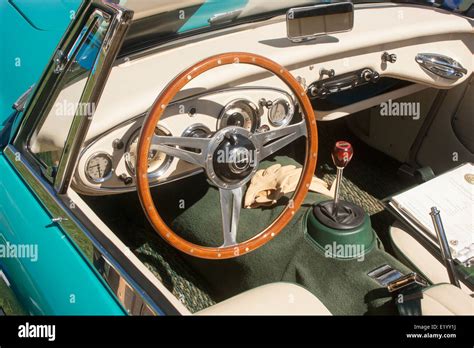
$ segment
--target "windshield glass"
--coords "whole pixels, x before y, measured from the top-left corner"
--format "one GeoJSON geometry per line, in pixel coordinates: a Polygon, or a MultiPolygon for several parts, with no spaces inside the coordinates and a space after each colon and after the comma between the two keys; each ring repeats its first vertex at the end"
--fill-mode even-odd
{"type": "Polygon", "coordinates": [[[102,17],[94,14],[90,21],[90,24],[83,28],[73,47],[69,53],[72,62],[68,69],[63,72],[61,87],[58,91],[58,95],[49,106],[49,111],[42,120],[42,122],[33,133],[30,139],[29,146],[32,153],[48,168],[56,168],[59,162],[67,136],[67,132],[63,132],[69,129],[76,114],[89,117],[93,112],[91,105],[81,105],[80,100],[88,79],[95,66],[98,53],[108,27],[108,22],[102,17]]]}
{"type": "MultiPolygon", "coordinates": [[[[255,21],[270,18],[274,16],[285,14],[288,9],[293,7],[313,5],[317,4],[341,2],[337,0],[183,0],[179,1],[173,0],[121,0],[119,4],[135,11],[133,22],[126,39],[122,50],[123,54],[148,45],[154,45],[174,39],[180,36],[193,34],[216,29],[244,22],[255,21]]],[[[437,0],[438,6],[448,10],[465,11],[472,4],[473,0],[437,0]]],[[[392,2],[425,4],[432,7],[435,0],[397,0],[392,2]]],[[[353,0],[353,4],[376,2],[389,2],[381,0],[353,0]]]]}

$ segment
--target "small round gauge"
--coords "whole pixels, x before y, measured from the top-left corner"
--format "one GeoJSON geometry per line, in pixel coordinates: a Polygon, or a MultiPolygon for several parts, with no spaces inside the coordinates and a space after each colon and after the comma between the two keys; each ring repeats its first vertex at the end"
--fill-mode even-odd
{"type": "Polygon", "coordinates": [[[286,125],[290,122],[293,116],[294,111],[294,107],[290,103],[283,99],[278,99],[273,102],[271,107],[270,107],[268,115],[269,121],[273,126],[278,127],[286,125]]]}
{"type": "Polygon", "coordinates": [[[220,129],[230,126],[236,126],[241,127],[253,133],[259,125],[259,114],[258,109],[253,103],[248,100],[244,99],[237,99],[227,104],[221,113],[218,120],[217,128],[220,129]]]}
{"type": "MultiPolygon", "coordinates": [[[[148,173],[150,178],[156,178],[163,174],[168,168],[172,161],[172,157],[162,152],[154,150],[150,150],[148,156],[148,173]]],[[[140,130],[137,130],[130,138],[125,155],[125,160],[128,171],[129,170],[130,174],[135,175],[137,156],[137,152],[139,137],[140,130]]],[[[161,126],[155,128],[155,134],[159,136],[169,136],[172,134],[161,126]]]]}
{"type": "MultiPolygon", "coordinates": [[[[186,128],[182,135],[182,137],[205,138],[210,137],[211,133],[211,132],[209,128],[202,124],[194,124],[187,128],[186,128]]],[[[189,151],[195,152],[199,152],[198,150],[189,148],[183,148],[189,151]]]]}
{"type": "Polygon", "coordinates": [[[107,180],[111,177],[113,169],[112,160],[111,156],[106,153],[101,152],[93,154],[87,161],[85,171],[87,177],[91,182],[96,183],[101,183],[107,180]]]}

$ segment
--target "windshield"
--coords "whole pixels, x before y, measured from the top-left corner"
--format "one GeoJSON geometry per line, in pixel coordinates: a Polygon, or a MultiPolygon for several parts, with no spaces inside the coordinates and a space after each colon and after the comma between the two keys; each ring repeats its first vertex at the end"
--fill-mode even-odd
{"type": "MultiPolygon", "coordinates": [[[[121,5],[135,11],[134,18],[120,55],[132,52],[141,48],[169,41],[180,36],[186,36],[237,24],[245,22],[267,19],[279,15],[285,14],[288,9],[294,7],[328,3],[343,2],[338,0],[183,0],[179,1],[173,0],[120,0],[121,5]]],[[[424,4],[431,7],[436,2],[435,6],[441,7],[445,9],[463,12],[472,4],[473,0],[396,0],[391,2],[424,4]]],[[[353,0],[352,3],[389,2],[381,0],[353,0]]]]}
{"type": "Polygon", "coordinates": [[[95,66],[97,57],[108,27],[108,22],[101,16],[94,14],[90,20],[90,23],[83,28],[69,54],[72,62],[66,71],[64,71],[61,83],[61,88],[58,88],[58,95],[49,106],[49,110],[39,126],[35,130],[30,139],[29,146],[32,153],[48,168],[55,168],[58,166],[65,142],[67,136],[67,132],[59,132],[58,129],[66,130],[71,128],[72,121],[76,114],[88,117],[93,114],[92,105],[81,105],[80,100],[88,79],[95,66]]]}

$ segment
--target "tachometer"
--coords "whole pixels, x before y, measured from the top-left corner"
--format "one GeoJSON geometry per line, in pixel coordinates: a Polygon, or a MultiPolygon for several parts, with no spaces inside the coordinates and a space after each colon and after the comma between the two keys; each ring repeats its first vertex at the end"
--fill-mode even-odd
{"type": "Polygon", "coordinates": [[[227,104],[221,113],[218,120],[217,128],[220,129],[230,126],[236,126],[241,127],[253,133],[259,125],[259,112],[257,107],[253,103],[248,100],[244,99],[237,99],[227,104]]]}
{"type": "Polygon", "coordinates": [[[105,181],[111,177],[113,168],[111,155],[103,152],[93,154],[87,161],[85,171],[87,177],[91,182],[96,183],[101,183],[105,181]]]}
{"type": "MultiPolygon", "coordinates": [[[[156,178],[160,176],[168,169],[173,157],[169,156],[163,152],[152,150],[150,150],[148,156],[148,173],[150,178],[156,178]]],[[[137,154],[137,150],[140,130],[137,130],[130,138],[127,147],[127,151],[125,154],[125,160],[127,168],[131,175],[135,175],[136,168],[137,154]]],[[[167,136],[171,135],[171,133],[159,125],[155,130],[155,134],[161,136],[167,136]]]]}

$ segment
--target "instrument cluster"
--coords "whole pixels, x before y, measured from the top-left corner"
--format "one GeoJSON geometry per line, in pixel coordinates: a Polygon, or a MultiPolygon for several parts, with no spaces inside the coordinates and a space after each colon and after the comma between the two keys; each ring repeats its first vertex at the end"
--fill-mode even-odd
{"type": "MultiPolygon", "coordinates": [[[[270,88],[234,88],[226,90],[198,95],[173,102],[167,108],[155,131],[155,135],[166,136],[195,137],[211,137],[217,131],[229,126],[239,126],[251,132],[264,132],[286,126],[292,122],[295,112],[295,107],[292,96],[282,90],[270,88]]],[[[133,118],[125,123],[117,126],[90,141],[82,153],[74,180],[75,187],[84,194],[99,195],[135,190],[135,183],[137,150],[141,127],[146,113],[133,118]]],[[[150,151],[148,158],[148,172],[150,184],[157,185],[201,172],[201,168],[158,151],[150,151]]]]}

